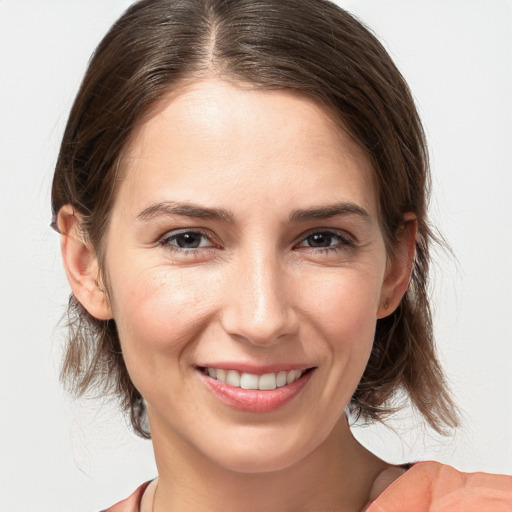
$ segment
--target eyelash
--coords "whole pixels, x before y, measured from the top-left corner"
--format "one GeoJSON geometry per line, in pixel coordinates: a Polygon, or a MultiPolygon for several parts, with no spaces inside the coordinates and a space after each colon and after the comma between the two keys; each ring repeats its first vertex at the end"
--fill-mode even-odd
{"type": "MultiPolygon", "coordinates": [[[[299,243],[293,247],[299,250],[304,249],[313,249],[316,253],[333,254],[331,253],[341,252],[354,247],[356,245],[352,237],[345,233],[330,229],[318,229],[303,234],[299,243]],[[332,246],[318,247],[302,245],[309,238],[315,235],[321,235],[338,239],[338,243],[332,246]]],[[[205,251],[220,247],[212,243],[211,236],[208,232],[198,229],[185,229],[169,233],[159,241],[159,245],[164,247],[172,251],[188,256],[194,256],[199,251],[205,251]],[[211,245],[204,247],[190,247],[192,248],[180,247],[174,243],[181,235],[198,235],[208,240],[211,245]]]]}
{"type": "Polygon", "coordinates": [[[347,249],[354,248],[356,244],[353,238],[346,233],[331,229],[317,229],[302,235],[301,242],[295,246],[301,248],[311,248],[318,252],[326,254],[346,251],[347,249]],[[338,243],[332,246],[320,247],[303,246],[302,244],[309,238],[315,235],[321,235],[339,239],[338,243]]]}
{"type": "Polygon", "coordinates": [[[209,250],[213,248],[217,247],[211,240],[211,235],[203,230],[197,229],[184,229],[182,230],[174,231],[165,235],[159,242],[160,245],[172,251],[188,256],[192,256],[199,251],[209,250]],[[211,245],[204,247],[194,247],[190,248],[180,247],[172,243],[172,242],[177,240],[178,237],[184,235],[198,235],[208,240],[211,245]]]}

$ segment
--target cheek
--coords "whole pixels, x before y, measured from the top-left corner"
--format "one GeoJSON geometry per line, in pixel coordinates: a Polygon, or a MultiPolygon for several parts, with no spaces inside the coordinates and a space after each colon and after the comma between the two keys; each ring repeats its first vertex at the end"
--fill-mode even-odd
{"type": "Polygon", "coordinates": [[[195,339],[208,321],[212,310],[204,293],[204,283],[199,273],[170,272],[168,268],[162,266],[141,272],[119,272],[111,278],[113,300],[112,305],[122,347],[127,366],[130,366],[131,360],[142,360],[149,361],[152,368],[156,367],[160,356],[171,355],[181,352],[190,340],[195,339]],[[123,274],[131,277],[124,278],[123,274]]]}
{"type": "Polygon", "coordinates": [[[327,350],[329,369],[332,379],[327,390],[337,395],[343,393],[342,400],[347,400],[360,379],[365,368],[373,345],[376,323],[376,314],[380,301],[380,290],[379,281],[375,276],[348,271],[326,280],[322,288],[317,287],[315,293],[305,294],[313,333],[319,333],[325,344],[316,346],[312,349],[319,352],[327,350]]]}
{"type": "Polygon", "coordinates": [[[323,280],[319,280],[314,276],[305,284],[303,294],[303,306],[312,318],[316,318],[323,329],[330,333],[331,337],[341,334],[345,331],[355,337],[358,333],[364,336],[367,331],[371,332],[376,321],[376,316],[380,301],[380,281],[377,275],[369,274],[355,270],[343,270],[324,276],[323,280]]]}

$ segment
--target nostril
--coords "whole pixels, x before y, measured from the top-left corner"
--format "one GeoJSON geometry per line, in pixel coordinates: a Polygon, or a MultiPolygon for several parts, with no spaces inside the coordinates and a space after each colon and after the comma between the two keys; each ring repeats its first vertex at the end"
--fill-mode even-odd
{"type": "Polygon", "coordinates": [[[221,320],[221,324],[225,332],[234,339],[241,342],[248,342],[257,345],[271,345],[283,341],[293,335],[296,336],[298,329],[298,320],[294,312],[289,307],[283,307],[271,309],[258,308],[259,310],[250,309],[245,305],[240,305],[240,303],[235,303],[224,310],[221,320]]]}

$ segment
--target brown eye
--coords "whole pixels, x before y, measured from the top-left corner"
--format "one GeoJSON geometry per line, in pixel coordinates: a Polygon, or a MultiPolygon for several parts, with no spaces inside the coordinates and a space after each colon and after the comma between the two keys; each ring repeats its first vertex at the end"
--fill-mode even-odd
{"type": "Polygon", "coordinates": [[[170,246],[178,249],[189,250],[212,246],[211,242],[205,234],[195,231],[180,231],[182,232],[172,233],[162,239],[161,244],[165,246],[170,246]]]}
{"type": "Polygon", "coordinates": [[[351,239],[341,233],[332,231],[319,231],[308,234],[299,245],[300,247],[304,247],[324,249],[341,249],[347,246],[353,246],[353,243],[351,239]]]}
{"type": "Polygon", "coordinates": [[[203,235],[199,233],[190,232],[188,233],[183,233],[175,236],[175,242],[178,247],[187,249],[196,248],[200,246],[203,235]]]}
{"type": "Polygon", "coordinates": [[[334,237],[332,233],[326,232],[316,233],[311,235],[307,237],[305,241],[307,242],[310,247],[327,247],[331,246],[334,237]]]}
{"type": "Polygon", "coordinates": [[[344,231],[326,229],[313,231],[304,234],[302,239],[295,247],[296,250],[307,251],[312,255],[334,255],[337,253],[342,253],[348,250],[354,249],[356,246],[356,242],[349,234],[344,231]]]}

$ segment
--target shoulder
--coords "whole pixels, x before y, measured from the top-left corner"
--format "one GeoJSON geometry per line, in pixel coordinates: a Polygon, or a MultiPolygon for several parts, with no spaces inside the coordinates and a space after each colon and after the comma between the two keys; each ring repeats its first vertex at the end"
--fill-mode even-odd
{"type": "Polygon", "coordinates": [[[467,473],[461,472],[450,466],[434,462],[421,462],[415,464],[406,472],[391,484],[368,508],[368,512],[418,512],[428,510],[439,512],[512,512],[512,476],[490,474],[481,472],[473,473],[467,473]]]}
{"type": "Polygon", "coordinates": [[[144,492],[148,486],[152,482],[148,481],[137,488],[135,492],[126,499],[101,512],[140,512],[140,507],[142,499],[144,492]]]}

